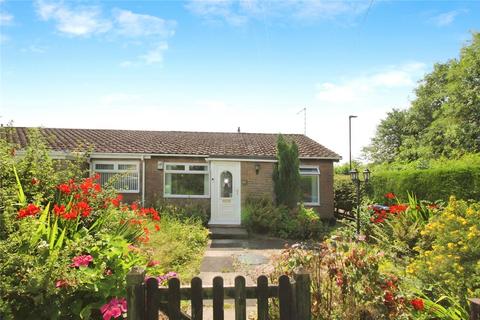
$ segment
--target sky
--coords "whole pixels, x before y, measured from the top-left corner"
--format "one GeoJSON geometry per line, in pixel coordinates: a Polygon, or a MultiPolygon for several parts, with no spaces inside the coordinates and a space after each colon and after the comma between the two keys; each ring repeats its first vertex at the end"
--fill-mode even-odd
{"type": "Polygon", "coordinates": [[[393,108],[407,109],[415,96],[414,89],[422,77],[432,70],[434,64],[458,57],[460,48],[469,42],[471,32],[480,31],[480,1],[362,1],[290,0],[264,1],[259,0],[159,1],[65,1],[43,0],[34,1],[0,0],[0,123],[6,124],[12,121],[15,126],[42,126],[46,127],[235,132],[239,126],[242,132],[304,133],[304,109],[306,108],[306,132],[308,136],[338,153],[348,162],[348,116],[359,116],[352,120],[352,158],[360,157],[362,147],[368,145],[380,120],[393,108]]]}

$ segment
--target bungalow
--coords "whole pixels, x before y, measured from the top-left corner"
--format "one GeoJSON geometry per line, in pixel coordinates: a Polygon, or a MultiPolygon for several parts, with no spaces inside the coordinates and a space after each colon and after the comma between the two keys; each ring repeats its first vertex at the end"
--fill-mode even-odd
{"type": "MultiPolygon", "coordinates": [[[[126,201],[140,201],[145,204],[152,204],[159,200],[176,202],[191,201],[202,203],[210,208],[211,215],[210,224],[240,224],[242,204],[250,197],[274,197],[272,176],[276,155],[277,134],[155,131],[80,129],[40,128],[40,132],[45,138],[51,151],[52,157],[59,159],[68,159],[74,151],[90,146],[92,151],[89,155],[90,171],[99,173],[102,185],[117,174],[115,185],[126,201]]],[[[300,170],[302,181],[302,199],[306,206],[312,207],[324,218],[333,217],[333,162],[340,160],[340,156],[304,135],[298,134],[284,134],[286,139],[295,141],[299,146],[300,170]]],[[[18,127],[12,130],[12,140],[23,148],[28,144],[27,134],[28,128],[18,127]]]]}

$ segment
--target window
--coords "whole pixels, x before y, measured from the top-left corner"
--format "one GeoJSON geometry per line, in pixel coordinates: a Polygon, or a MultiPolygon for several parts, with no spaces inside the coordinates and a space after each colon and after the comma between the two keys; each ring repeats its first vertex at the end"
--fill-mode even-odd
{"type": "Polygon", "coordinates": [[[93,170],[100,175],[100,184],[103,186],[108,183],[112,184],[117,191],[124,193],[139,193],[139,166],[138,162],[102,161],[93,163],[93,170]]]}
{"type": "Polygon", "coordinates": [[[204,198],[209,196],[209,179],[208,164],[179,164],[171,163],[165,165],[164,182],[164,197],[176,197],[199,198],[204,198]]]}
{"type": "Polygon", "coordinates": [[[301,200],[308,205],[320,205],[319,192],[319,179],[320,173],[318,167],[300,167],[301,186],[300,184],[302,198],[301,200]]]}
{"type": "Polygon", "coordinates": [[[233,185],[232,174],[228,171],[223,171],[221,174],[220,179],[220,183],[221,197],[224,198],[232,198],[232,189],[233,185]]]}

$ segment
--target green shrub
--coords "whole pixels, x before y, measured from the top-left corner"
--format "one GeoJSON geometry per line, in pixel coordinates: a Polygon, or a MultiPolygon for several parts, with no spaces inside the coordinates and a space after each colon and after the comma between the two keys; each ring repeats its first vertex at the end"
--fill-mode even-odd
{"type": "Polygon", "coordinates": [[[326,228],[322,221],[314,210],[310,208],[306,208],[302,205],[292,209],[282,206],[275,206],[270,199],[263,198],[261,199],[247,199],[242,212],[242,225],[250,232],[261,234],[267,234],[287,239],[320,239],[325,232],[326,228]]]}
{"type": "Polygon", "coordinates": [[[201,222],[197,219],[183,220],[179,220],[170,216],[162,214],[162,218],[160,224],[160,232],[153,233],[150,237],[150,241],[143,246],[147,251],[153,260],[158,260],[157,273],[162,274],[172,271],[177,273],[182,281],[188,283],[192,277],[198,274],[200,265],[208,240],[208,230],[202,226],[201,222]]]}
{"type": "MultiPolygon", "coordinates": [[[[352,181],[349,175],[344,175],[336,174],[334,177],[334,207],[340,209],[350,212],[356,207],[356,186],[352,181]]],[[[360,193],[361,191],[361,196],[365,196],[365,184],[361,184],[360,193]]]]}
{"type": "Polygon", "coordinates": [[[398,195],[405,195],[408,193],[414,193],[418,198],[431,201],[442,200],[447,201],[451,194],[460,199],[480,199],[480,164],[476,165],[468,166],[461,165],[446,167],[439,167],[422,170],[411,169],[399,171],[392,171],[374,172],[367,187],[369,195],[373,198],[378,201],[383,198],[384,192],[392,192],[398,195]]]}
{"type": "Polygon", "coordinates": [[[183,201],[180,203],[175,202],[175,203],[163,200],[159,200],[155,205],[155,207],[158,211],[162,213],[162,216],[167,216],[181,221],[188,222],[192,220],[196,220],[200,221],[203,226],[207,226],[210,219],[210,209],[209,204],[202,201],[183,201]]]}

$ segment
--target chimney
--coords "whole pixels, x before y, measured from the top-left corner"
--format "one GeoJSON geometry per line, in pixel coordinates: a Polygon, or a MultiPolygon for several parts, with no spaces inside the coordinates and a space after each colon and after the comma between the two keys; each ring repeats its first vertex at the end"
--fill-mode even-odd
{"type": "Polygon", "coordinates": [[[240,133],[241,132],[240,127],[238,127],[237,132],[238,133],[240,133]]]}

